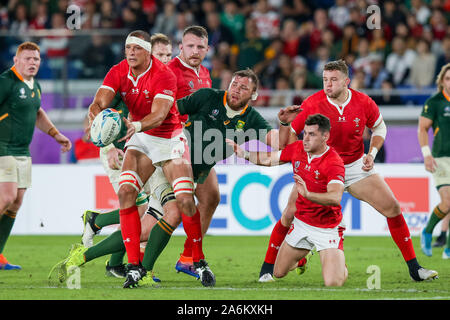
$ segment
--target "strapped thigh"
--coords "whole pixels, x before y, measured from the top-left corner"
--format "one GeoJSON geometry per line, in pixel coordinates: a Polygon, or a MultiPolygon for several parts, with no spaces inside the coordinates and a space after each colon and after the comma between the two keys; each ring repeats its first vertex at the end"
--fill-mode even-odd
{"type": "Polygon", "coordinates": [[[172,184],[174,194],[175,194],[176,197],[178,194],[185,193],[193,194],[194,192],[194,180],[190,177],[181,177],[176,179],[175,179],[172,184]]]}
{"type": "Polygon", "coordinates": [[[119,181],[119,188],[125,184],[133,186],[138,193],[139,193],[142,188],[143,185],[141,180],[139,176],[136,172],[132,171],[125,171],[120,174],[119,181]]]}

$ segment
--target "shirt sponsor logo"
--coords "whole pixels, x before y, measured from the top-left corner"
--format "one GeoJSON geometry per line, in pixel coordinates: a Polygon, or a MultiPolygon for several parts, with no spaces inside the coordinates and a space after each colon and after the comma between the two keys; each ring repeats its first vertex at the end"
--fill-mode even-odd
{"type": "Polygon", "coordinates": [[[341,117],[339,115],[338,120],[338,122],[346,122],[345,116],[341,117]]]}
{"type": "Polygon", "coordinates": [[[139,94],[139,89],[138,88],[134,89],[134,87],[131,91],[132,94],[139,94]]]}
{"type": "Polygon", "coordinates": [[[450,106],[446,106],[444,109],[444,113],[443,116],[448,117],[450,116],[450,106]]]}

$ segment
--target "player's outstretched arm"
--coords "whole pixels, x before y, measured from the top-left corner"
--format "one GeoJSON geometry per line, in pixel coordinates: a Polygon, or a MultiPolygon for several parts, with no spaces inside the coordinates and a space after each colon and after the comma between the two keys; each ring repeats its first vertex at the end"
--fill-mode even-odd
{"type": "Polygon", "coordinates": [[[232,147],[234,151],[238,157],[243,158],[257,165],[266,166],[275,166],[280,165],[286,163],[280,160],[279,152],[250,152],[243,149],[233,141],[229,139],[225,139],[227,144],[232,147]]]}
{"type": "Polygon", "coordinates": [[[113,90],[108,89],[104,88],[99,88],[97,91],[92,103],[91,104],[88,109],[88,112],[89,124],[91,124],[97,114],[101,111],[109,107],[110,107],[111,103],[113,100],[116,94],[113,90]]]}
{"type": "Polygon", "coordinates": [[[61,151],[66,152],[70,150],[72,146],[71,141],[65,136],[59,132],[50,119],[42,107],[37,111],[36,126],[37,128],[46,133],[55,139],[55,141],[61,145],[61,151]]]}

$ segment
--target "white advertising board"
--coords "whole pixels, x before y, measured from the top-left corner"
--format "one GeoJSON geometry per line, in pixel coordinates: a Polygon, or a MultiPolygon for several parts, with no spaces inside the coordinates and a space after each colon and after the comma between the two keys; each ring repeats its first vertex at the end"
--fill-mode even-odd
{"type": "MultiPolygon", "coordinates": [[[[118,208],[118,200],[111,187],[101,165],[33,165],[32,186],[26,193],[23,205],[18,214],[12,234],[66,234],[74,235],[81,234],[83,228],[80,216],[87,209],[95,209],[106,211],[118,208]]],[[[215,235],[269,235],[274,225],[281,215],[293,185],[291,165],[270,168],[247,165],[217,165],[215,168],[218,176],[221,200],[213,219],[208,233],[215,235]]],[[[423,164],[377,164],[376,169],[385,179],[398,199],[412,235],[418,235],[426,223],[430,212],[439,201],[439,196],[433,184],[432,176],[424,170],[423,164]]],[[[342,209],[346,225],[346,235],[389,235],[385,218],[366,203],[360,201],[345,193],[342,202],[342,209]]],[[[176,230],[174,234],[185,234],[181,227],[176,230]]],[[[111,232],[116,226],[104,230],[103,235],[111,232]]]]}

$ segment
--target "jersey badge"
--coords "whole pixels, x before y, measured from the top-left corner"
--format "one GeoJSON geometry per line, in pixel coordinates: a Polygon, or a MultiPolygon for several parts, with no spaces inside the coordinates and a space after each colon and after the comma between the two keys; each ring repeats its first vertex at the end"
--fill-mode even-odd
{"type": "Polygon", "coordinates": [[[355,122],[355,126],[358,127],[359,127],[360,118],[359,120],[359,118],[355,118],[353,121],[355,122]]]}
{"type": "Polygon", "coordinates": [[[315,179],[319,179],[320,172],[317,170],[314,171],[315,175],[315,179]]]}
{"type": "Polygon", "coordinates": [[[20,88],[19,93],[20,93],[19,97],[22,99],[28,98],[27,97],[25,93],[25,89],[24,88],[20,88]]]}
{"type": "Polygon", "coordinates": [[[145,98],[148,99],[149,99],[149,92],[146,88],[143,92],[145,94],[145,98]]]}
{"type": "Polygon", "coordinates": [[[444,109],[444,113],[443,116],[448,117],[450,116],[450,106],[446,106],[444,109]]]}
{"type": "Polygon", "coordinates": [[[216,116],[219,114],[219,110],[217,109],[213,109],[210,115],[209,116],[210,118],[216,121],[217,120],[216,116]]]}
{"type": "Polygon", "coordinates": [[[194,89],[194,84],[192,80],[191,81],[190,80],[188,84],[191,89],[194,89]]]}
{"type": "Polygon", "coordinates": [[[245,122],[241,120],[238,120],[238,121],[235,128],[237,130],[243,130],[244,126],[245,126],[245,122]]]}

